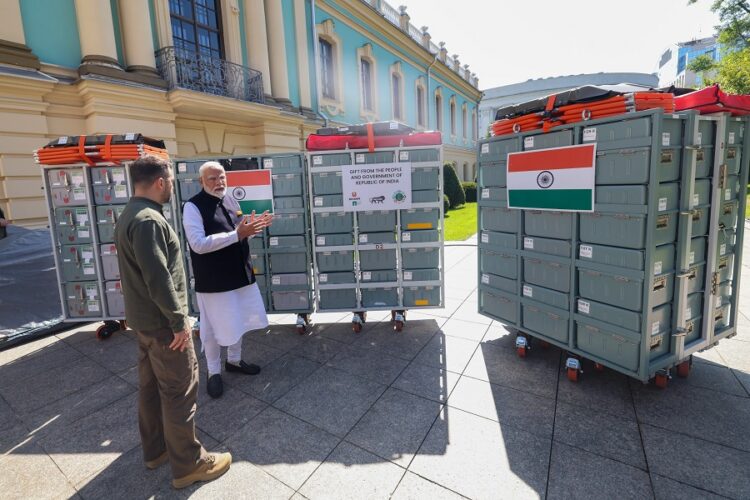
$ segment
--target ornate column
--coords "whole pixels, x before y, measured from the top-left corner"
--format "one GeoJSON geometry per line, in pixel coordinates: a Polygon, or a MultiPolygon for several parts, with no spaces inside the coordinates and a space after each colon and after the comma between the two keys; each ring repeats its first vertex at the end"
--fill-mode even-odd
{"type": "Polygon", "coordinates": [[[305,0],[294,0],[294,6],[295,26],[299,84],[300,100],[300,107],[308,111],[312,112],[310,76],[308,49],[308,33],[307,28],[308,24],[306,15],[305,0]]]}
{"type": "Polygon", "coordinates": [[[264,93],[269,101],[271,101],[271,75],[269,59],[268,41],[266,30],[266,18],[264,0],[246,0],[244,15],[248,61],[249,66],[253,69],[261,72],[263,81],[264,93]]]}
{"type": "Polygon", "coordinates": [[[0,63],[8,64],[36,69],[40,69],[40,63],[38,59],[25,44],[25,39],[20,8],[19,0],[0,0],[0,13],[1,11],[4,19],[0,23],[0,63]]]}
{"type": "Polygon", "coordinates": [[[100,74],[117,78],[121,77],[122,69],[117,59],[117,55],[110,2],[106,0],[75,0],[76,14],[81,50],[83,57],[78,70],[80,75],[92,73],[100,74]]]}
{"type": "Polygon", "coordinates": [[[266,22],[270,60],[271,84],[271,92],[274,100],[282,104],[291,104],[289,97],[289,83],[285,42],[283,17],[282,2],[278,0],[265,0],[266,22]]]}
{"type": "Polygon", "coordinates": [[[120,16],[122,25],[123,45],[124,53],[128,72],[142,73],[151,76],[157,76],[151,29],[148,0],[127,0],[119,2],[120,16]]]}

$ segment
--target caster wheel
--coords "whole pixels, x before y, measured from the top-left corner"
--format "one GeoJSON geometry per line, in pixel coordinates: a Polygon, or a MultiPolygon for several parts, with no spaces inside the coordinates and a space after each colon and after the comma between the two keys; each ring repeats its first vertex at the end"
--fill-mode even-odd
{"type": "Polygon", "coordinates": [[[603,365],[599,363],[595,363],[594,366],[595,371],[602,372],[604,371],[604,365],[603,365]]]}
{"type": "Polygon", "coordinates": [[[667,375],[665,374],[656,374],[654,378],[654,383],[657,387],[661,389],[665,389],[667,387],[668,379],[667,375]]]}
{"type": "Polygon", "coordinates": [[[120,330],[124,331],[128,329],[126,320],[120,320],[119,322],[120,330]]]}
{"type": "Polygon", "coordinates": [[[575,369],[571,368],[567,368],[567,379],[573,382],[578,382],[579,378],[579,371],[575,369]]]}
{"type": "Polygon", "coordinates": [[[539,342],[539,346],[543,349],[549,349],[551,345],[549,342],[543,340],[539,342]]]}
{"type": "Polygon", "coordinates": [[[689,374],[691,366],[690,367],[690,362],[691,361],[687,360],[680,363],[676,366],[677,375],[681,378],[687,378],[689,374]]]}
{"type": "Polygon", "coordinates": [[[404,324],[403,321],[395,321],[394,324],[394,330],[397,332],[401,332],[403,328],[404,324]]]}
{"type": "Polygon", "coordinates": [[[353,322],[352,325],[353,331],[356,333],[360,333],[362,329],[362,324],[357,322],[353,322]]]}
{"type": "Polygon", "coordinates": [[[96,335],[99,340],[104,340],[112,336],[113,333],[120,330],[120,326],[119,322],[106,322],[96,330],[96,335]]]}
{"type": "Polygon", "coordinates": [[[520,358],[525,358],[527,355],[527,348],[525,347],[517,347],[517,353],[520,358]]]}
{"type": "Polygon", "coordinates": [[[299,335],[304,335],[306,331],[306,330],[305,326],[302,326],[298,325],[297,327],[296,325],[296,330],[299,335]]]}

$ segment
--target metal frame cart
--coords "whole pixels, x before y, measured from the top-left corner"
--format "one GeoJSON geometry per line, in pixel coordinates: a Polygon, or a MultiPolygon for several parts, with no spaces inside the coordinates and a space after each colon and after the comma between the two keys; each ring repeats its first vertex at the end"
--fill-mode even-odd
{"type": "Polygon", "coordinates": [[[353,312],[352,325],[354,332],[361,332],[368,311],[390,310],[395,331],[401,331],[405,323],[407,309],[440,307],[444,304],[443,205],[443,164],[442,145],[430,146],[321,151],[307,152],[307,173],[312,205],[311,211],[312,245],[316,310],[322,312],[353,312]],[[342,165],[410,162],[412,178],[412,208],[401,210],[349,212],[343,210],[342,179],[342,165]]]}
{"type": "MultiPolygon", "coordinates": [[[[132,194],[128,165],[131,161],[120,162],[76,163],[64,165],[42,165],[44,191],[48,214],[63,318],[64,322],[104,321],[95,333],[99,339],[104,339],[125,328],[124,302],[120,286],[117,253],[113,240],[115,222],[132,194]]],[[[174,198],[164,209],[165,215],[172,225],[176,226],[174,198]]],[[[59,138],[60,144],[66,144],[68,137],[59,138]]]]}
{"type": "Polygon", "coordinates": [[[542,345],[555,344],[570,353],[565,366],[568,378],[575,381],[582,372],[580,358],[592,359],[597,370],[607,367],[645,382],[651,380],[663,388],[673,372],[687,377],[693,353],[710,348],[736,332],[744,227],[745,193],[750,165],[750,118],[725,115],[700,115],[693,111],[670,114],[653,110],[560,126],[547,133],[536,131],[494,137],[478,143],[479,183],[479,311],[517,332],[516,348],[520,357],[526,356],[533,337],[542,345]],[[595,208],[593,213],[516,210],[507,209],[506,165],[507,153],[595,142],[597,146],[595,208]]]}

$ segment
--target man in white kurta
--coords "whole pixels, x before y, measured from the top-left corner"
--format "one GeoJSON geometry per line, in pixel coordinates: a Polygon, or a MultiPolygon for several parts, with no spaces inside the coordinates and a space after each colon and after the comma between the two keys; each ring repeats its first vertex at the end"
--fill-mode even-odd
{"type": "Polygon", "coordinates": [[[268,323],[262,298],[254,277],[250,260],[248,239],[272,223],[270,214],[243,216],[234,198],[226,196],[226,175],[223,167],[217,162],[207,162],[200,167],[200,180],[203,190],[186,203],[183,210],[183,225],[190,248],[197,300],[200,313],[200,335],[208,366],[208,394],[215,398],[223,393],[221,374],[220,347],[227,346],[227,361],[224,368],[228,371],[253,375],[259,373],[260,369],[257,365],[246,363],[241,359],[242,337],[246,332],[266,327],[268,323]]]}

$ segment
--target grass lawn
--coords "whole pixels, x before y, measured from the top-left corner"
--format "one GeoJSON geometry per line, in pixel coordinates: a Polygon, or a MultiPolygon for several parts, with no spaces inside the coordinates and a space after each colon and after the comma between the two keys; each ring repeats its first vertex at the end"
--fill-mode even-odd
{"type": "Polygon", "coordinates": [[[445,241],[462,241],[468,238],[477,232],[477,202],[471,202],[445,213],[445,241]]]}
{"type": "Polygon", "coordinates": [[[745,215],[745,218],[750,218],[750,196],[748,196],[747,199],[745,215]]]}

